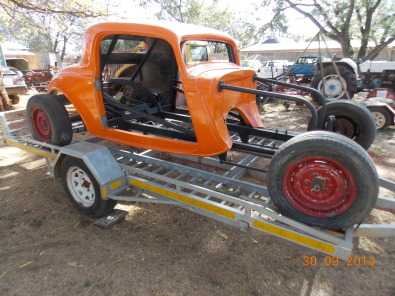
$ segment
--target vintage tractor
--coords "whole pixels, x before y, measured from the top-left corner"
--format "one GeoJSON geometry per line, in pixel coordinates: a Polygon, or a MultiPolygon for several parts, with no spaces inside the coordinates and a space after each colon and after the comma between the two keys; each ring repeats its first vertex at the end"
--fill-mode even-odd
{"type": "Polygon", "coordinates": [[[67,145],[72,141],[72,121],[82,121],[88,131],[97,137],[133,147],[198,157],[217,156],[224,162],[230,163],[229,153],[233,151],[272,158],[266,180],[272,201],[283,214],[308,224],[333,229],[346,228],[363,220],[375,205],[378,192],[378,179],[374,164],[364,149],[356,141],[368,148],[374,139],[374,133],[367,135],[360,124],[364,120],[371,123],[375,132],[373,120],[366,108],[352,103],[343,108],[333,108],[322,98],[322,109],[318,112],[311,102],[301,97],[267,91],[257,90],[255,71],[241,66],[235,41],[231,37],[211,29],[182,24],[101,23],[90,27],[86,34],[84,52],[79,64],[65,69],[49,84],[49,94],[33,96],[28,102],[27,115],[35,139],[57,145],[67,145]],[[265,129],[256,103],[256,95],[297,102],[305,106],[311,113],[310,131],[296,135],[286,131],[265,129]],[[342,122],[348,122],[350,129],[345,124],[345,134],[352,129],[351,139],[336,133],[317,130],[323,126],[331,130],[342,122]],[[79,115],[70,117],[65,107],[71,103],[79,115]],[[254,142],[256,137],[264,138],[268,141],[254,142]],[[282,145],[277,145],[271,140],[281,141],[282,145]]]}
{"type": "Polygon", "coordinates": [[[358,69],[357,64],[352,59],[348,58],[335,59],[315,56],[300,56],[297,60],[289,69],[289,75],[295,79],[300,79],[304,82],[310,83],[312,87],[320,91],[323,96],[329,99],[351,99],[357,91],[358,69]]]}

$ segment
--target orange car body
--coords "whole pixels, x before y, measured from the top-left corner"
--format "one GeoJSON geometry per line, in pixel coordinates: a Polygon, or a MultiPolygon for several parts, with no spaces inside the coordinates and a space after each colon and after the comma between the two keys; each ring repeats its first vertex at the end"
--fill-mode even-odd
{"type": "Polygon", "coordinates": [[[253,127],[261,127],[262,124],[254,95],[218,90],[218,83],[222,81],[232,85],[256,88],[253,79],[254,71],[240,66],[240,62],[235,41],[227,35],[211,29],[181,24],[146,24],[124,23],[102,23],[90,27],[86,32],[83,54],[80,63],[66,68],[53,79],[49,86],[49,92],[63,94],[79,113],[88,131],[98,137],[135,147],[182,154],[200,156],[218,155],[231,149],[232,143],[225,121],[228,114],[231,110],[237,110],[247,124],[253,127]],[[146,134],[107,127],[105,123],[105,111],[101,89],[98,83],[100,76],[100,44],[103,39],[113,34],[140,36],[163,39],[172,47],[178,68],[179,79],[182,83],[187,104],[196,138],[195,142],[181,140],[146,134]],[[221,41],[231,46],[236,63],[211,62],[188,66],[184,61],[181,46],[183,42],[189,40],[221,41]]]}

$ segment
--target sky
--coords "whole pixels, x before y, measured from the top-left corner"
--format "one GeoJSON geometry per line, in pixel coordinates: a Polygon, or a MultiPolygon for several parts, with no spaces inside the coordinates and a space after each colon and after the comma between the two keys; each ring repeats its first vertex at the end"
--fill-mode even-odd
{"type": "MultiPolygon", "coordinates": [[[[106,6],[106,3],[112,3],[109,7],[109,14],[113,14],[118,16],[110,18],[112,20],[119,20],[120,22],[119,16],[126,20],[139,19],[153,19],[155,14],[159,9],[156,7],[152,7],[148,9],[145,9],[134,4],[133,1],[127,0],[97,0],[102,5],[106,6]]],[[[308,39],[314,36],[318,30],[312,23],[297,12],[290,9],[285,12],[288,19],[288,32],[290,35],[299,36],[305,39],[308,39]]],[[[258,0],[217,0],[220,6],[226,7],[233,11],[237,11],[246,16],[247,18],[254,10],[254,4],[261,2],[258,0]]],[[[264,14],[267,10],[262,9],[258,12],[263,13],[260,17],[264,18],[264,14]]],[[[268,19],[271,17],[269,11],[268,19]]],[[[211,0],[205,0],[209,2],[211,0]]]]}

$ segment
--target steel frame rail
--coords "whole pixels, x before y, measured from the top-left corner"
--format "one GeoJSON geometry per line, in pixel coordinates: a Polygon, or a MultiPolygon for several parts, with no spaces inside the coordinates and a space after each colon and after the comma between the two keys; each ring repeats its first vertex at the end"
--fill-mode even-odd
{"type": "MultiPolygon", "coordinates": [[[[88,167],[95,169],[98,164],[91,163],[88,155],[84,154],[83,150],[95,153],[95,157],[107,158],[107,162],[122,168],[124,175],[106,179],[101,185],[102,198],[109,198],[120,201],[129,202],[161,203],[179,206],[230,225],[243,229],[251,229],[270,234],[316,251],[338,257],[345,260],[351,255],[353,246],[353,238],[360,236],[384,237],[395,236],[395,224],[364,224],[353,227],[344,232],[333,232],[309,226],[284,216],[277,212],[273,206],[265,186],[247,181],[242,178],[248,170],[247,166],[254,162],[258,158],[252,155],[247,155],[236,163],[243,166],[222,164],[213,158],[184,157],[147,150],[142,152],[132,149],[123,149],[117,145],[108,147],[85,140],[63,147],[48,144],[33,140],[28,133],[20,133],[21,129],[14,130],[10,127],[14,124],[7,119],[8,112],[0,113],[0,124],[3,135],[3,141],[8,145],[12,145],[46,158],[52,175],[56,177],[56,166],[64,156],[79,157],[86,162],[88,167]],[[123,193],[127,187],[138,190],[137,194],[132,195],[123,193]],[[213,172],[207,171],[207,167],[201,169],[201,165],[209,165],[218,168],[213,172]]],[[[379,198],[377,208],[395,209],[395,199],[387,198],[379,198]]],[[[381,178],[379,183],[382,187],[395,192],[395,182],[381,178]]]]}

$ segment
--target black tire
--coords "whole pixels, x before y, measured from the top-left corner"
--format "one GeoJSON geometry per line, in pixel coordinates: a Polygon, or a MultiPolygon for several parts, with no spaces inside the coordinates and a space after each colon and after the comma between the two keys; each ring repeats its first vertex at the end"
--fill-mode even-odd
{"type": "MultiPolygon", "coordinates": [[[[346,85],[347,93],[345,93],[340,97],[336,99],[352,99],[354,95],[357,91],[357,83],[356,74],[350,69],[346,66],[339,64],[336,65],[341,76],[344,80],[346,85]]],[[[319,89],[319,85],[321,80],[328,75],[337,75],[337,72],[333,65],[324,65],[322,70],[317,71],[312,80],[311,86],[321,92],[323,96],[329,99],[333,99],[334,98],[327,97],[322,90],[319,89]]],[[[314,100],[315,98],[314,93],[312,96],[314,100]]]]}
{"type": "Polygon", "coordinates": [[[60,178],[64,189],[70,199],[75,207],[82,213],[89,216],[97,218],[108,215],[110,213],[111,213],[117,202],[111,199],[102,199],[100,187],[96,180],[88,168],[82,160],[76,158],[70,157],[65,157],[62,162],[60,172],[60,178]],[[78,188],[75,187],[71,188],[73,181],[67,174],[79,174],[82,170],[85,174],[86,181],[90,189],[90,193],[95,195],[90,202],[86,204],[82,203],[81,200],[77,198],[74,191],[74,195],[72,190],[78,191],[78,188]]]}
{"type": "MultiPolygon", "coordinates": [[[[367,150],[375,140],[376,134],[376,127],[374,119],[370,111],[365,106],[352,101],[333,101],[328,103],[327,103],[325,107],[319,107],[318,112],[318,121],[320,124],[319,129],[332,131],[343,135],[353,140],[367,150]],[[331,129],[330,122],[330,118],[334,118],[334,122],[333,129],[331,129]]],[[[312,130],[311,122],[308,127],[308,130],[312,130]]]]}
{"type": "Polygon", "coordinates": [[[62,102],[58,96],[45,94],[41,95],[36,95],[31,97],[28,102],[26,114],[28,122],[33,138],[39,141],[43,141],[51,144],[63,146],[69,144],[72,140],[72,135],[73,135],[71,123],[69,119],[68,114],[62,102]]]}
{"type": "Polygon", "coordinates": [[[374,119],[376,127],[377,130],[381,130],[386,128],[391,125],[392,125],[393,121],[393,117],[391,113],[384,107],[374,106],[369,106],[366,108],[368,108],[372,115],[374,119]],[[377,113],[381,115],[380,117],[381,120],[374,114],[377,113]]]}
{"type": "Polygon", "coordinates": [[[268,177],[268,188],[270,196],[274,204],[279,210],[284,215],[306,224],[331,229],[345,229],[355,224],[361,223],[369,214],[376,204],[379,187],[378,176],[373,162],[366,151],[344,136],[324,131],[314,131],[301,134],[284,143],[275,154],[271,162],[268,177]],[[301,194],[314,195],[313,189],[320,194],[319,198],[301,205],[296,201],[301,200],[299,190],[306,191],[301,194]],[[333,193],[340,194],[336,202],[337,204],[324,210],[318,203],[326,202],[328,203],[337,196],[333,193]],[[334,166],[335,170],[324,171],[327,165],[334,166]],[[337,180],[339,187],[328,187],[334,185],[333,180],[337,180]],[[297,183],[299,178],[303,179],[303,184],[297,183]],[[302,169],[306,170],[302,175],[298,175],[302,169]],[[313,162],[308,166],[303,166],[309,162],[313,162]],[[299,173],[293,175],[295,169],[299,173]],[[306,184],[310,184],[309,188],[306,184]]]}

